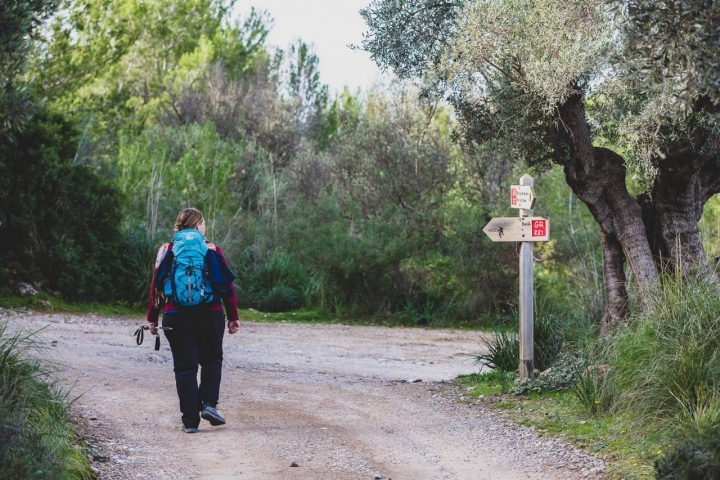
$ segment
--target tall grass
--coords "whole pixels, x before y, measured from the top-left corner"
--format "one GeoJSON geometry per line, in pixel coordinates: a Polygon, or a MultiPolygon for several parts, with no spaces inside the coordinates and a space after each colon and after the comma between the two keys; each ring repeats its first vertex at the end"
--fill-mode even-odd
{"type": "Polygon", "coordinates": [[[667,277],[663,279],[658,297],[643,311],[634,315],[626,328],[617,333],[613,342],[609,342],[603,357],[612,365],[611,385],[620,392],[614,409],[634,422],[633,432],[673,447],[656,465],[657,478],[720,478],[720,291],[717,284],[707,281],[667,277]]]}
{"type": "MultiPolygon", "coordinates": [[[[543,371],[553,366],[567,348],[580,346],[588,341],[594,334],[594,330],[591,320],[584,315],[564,312],[553,311],[542,305],[538,309],[538,314],[534,320],[533,333],[534,365],[536,369],[543,371]]],[[[481,340],[487,352],[475,356],[476,364],[485,365],[495,370],[512,371],[517,370],[519,365],[519,341],[512,329],[502,329],[491,334],[490,338],[481,340]]],[[[513,327],[517,328],[517,317],[511,316],[513,327]]]]}
{"type": "Polygon", "coordinates": [[[476,355],[474,363],[491,368],[491,370],[508,372],[517,370],[519,365],[519,341],[516,335],[503,330],[492,333],[490,339],[482,338],[481,342],[486,349],[486,353],[476,355]]]}
{"type": "Polygon", "coordinates": [[[665,278],[659,296],[647,310],[635,316],[627,329],[618,333],[612,346],[612,361],[616,380],[622,392],[621,401],[624,409],[633,412],[648,431],[663,432],[685,436],[700,433],[707,428],[720,427],[720,416],[713,412],[717,403],[714,399],[720,391],[720,296],[717,285],[708,282],[665,278]]]}
{"type": "Polygon", "coordinates": [[[47,364],[31,356],[31,352],[39,350],[36,334],[8,333],[6,321],[0,324],[0,477],[11,479],[84,479],[95,478],[88,462],[82,451],[73,444],[74,434],[68,423],[66,392],[54,380],[47,364]]]}

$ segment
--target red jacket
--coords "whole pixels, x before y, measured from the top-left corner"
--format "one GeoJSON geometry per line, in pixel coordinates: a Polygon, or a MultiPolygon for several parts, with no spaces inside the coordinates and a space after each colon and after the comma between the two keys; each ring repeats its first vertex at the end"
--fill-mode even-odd
{"type": "MultiPolygon", "coordinates": [[[[161,307],[164,313],[176,312],[179,309],[167,301],[160,291],[156,290],[153,286],[155,282],[155,276],[157,268],[167,252],[172,251],[172,243],[166,243],[161,246],[157,255],[150,284],[150,290],[148,304],[147,321],[151,323],[157,323],[161,307]]],[[[228,321],[234,321],[238,320],[237,298],[234,285],[231,284],[232,293],[228,298],[223,298],[223,302],[228,321]]],[[[222,261],[227,265],[227,261],[219,247],[213,244],[208,242],[208,247],[216,252],[222,261]]],[[[208,305],[202,310],[207,311],[222,311],[223,305],[208,305]]]]}

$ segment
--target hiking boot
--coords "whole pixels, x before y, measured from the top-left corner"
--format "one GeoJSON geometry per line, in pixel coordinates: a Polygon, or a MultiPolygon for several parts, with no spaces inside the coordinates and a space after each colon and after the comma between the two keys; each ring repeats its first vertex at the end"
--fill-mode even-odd
{"type": "Polygon", "coordinates": [[[198,428],[194,427],[190,427],[183,425],[182,428],[184,432],[189,433],[196,433],[198,432],[198,428]]]}
{"type": "Polygon", "coordinates": [[[207,405],[203,405],[200,417],[208,421],[213,426],[217,426],[222,425],[226,423],[225,419],[218,413],[217,409],[211,406],[207,405]]]}

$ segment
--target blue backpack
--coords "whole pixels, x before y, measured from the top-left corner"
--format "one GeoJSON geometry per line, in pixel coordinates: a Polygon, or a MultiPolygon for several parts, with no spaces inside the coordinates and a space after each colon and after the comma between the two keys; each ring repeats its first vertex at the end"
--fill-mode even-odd
{"type": "Polygon", "coordinates": [[[180,307],[192,307],[205,305],[213,302],[215,298],[210,280],[210,274],[206,259],[208,249],[204,237],[199,231],[192,229],[178,231],[174,236],[172,252],[174,257],[169,272],[164,281],[163,290],[165,297],[169,299],[173,305],[180,307]]]}

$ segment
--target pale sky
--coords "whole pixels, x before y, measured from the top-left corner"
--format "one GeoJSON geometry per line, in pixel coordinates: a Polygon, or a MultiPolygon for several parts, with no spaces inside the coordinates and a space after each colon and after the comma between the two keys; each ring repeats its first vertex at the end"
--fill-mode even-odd
{"type": "Polygon", "coordinates": [[[236,11],[242,15],[254,7],[268,11],[275,21],[274,26],[270,32],[267,43],[285,49],[298,37],[306,43],[314,45],[314,50],[319,58],[319,68],[322,82],[330,86],[331,93],[341,91],[346,85],[353,91],[359,87],[365,91],[374,81],[381,78],[381,72],[370,59],[369,54],[363,51],[353,51],[348,48],[348,44],[360,45],[366,26],[358,11],[368,5],[372,0],[237,0],[236,11]]]}

